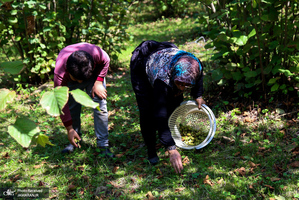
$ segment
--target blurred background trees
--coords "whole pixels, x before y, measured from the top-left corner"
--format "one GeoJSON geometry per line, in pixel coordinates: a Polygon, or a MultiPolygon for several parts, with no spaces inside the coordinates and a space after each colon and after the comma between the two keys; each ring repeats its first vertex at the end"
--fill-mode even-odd
{"type": "Polygon", "coordinates": [[[136,23],[145,20],[137,17],[141,13],[147,13],[151,20],[167,18],[181,18],[190,17],[198,23],[197,38],[204,36],[206,43],[206,49],[213,49],[213,56],[208,60],[214,65],[207,65],[206,72],[207,79],[211,82],[208,89],[222,88],[228,93],[240,97],[252,97],[262,99],[281,97],[286,94],[298,95],[299,81],[298,28],[298,1],[276,0],[228,0],[220,1],[204,0],[200,1],[188,0],[157,0],[149,1],[143,0],[139,1],[127,0],[98,1],[90,0],[32,0],[28,1],[22,0],[2,0],[0,4],[0,42],[1,46],[0,63],[3,73],[11,73],[14,82],[18,82],[38,84],[45,82],[52,78],[56,57],[59,51],[67,45],[79,42],[88,42],[100,45],[111,57],[113,61],[117,63],[117,56],[124,48],[124,44],[130,37],[127,28],[131,23],[136,23]],[[23,65],[19,62],[9,65],[18,68],[17,72],[12,73],[7,62],[21,61],[23,65]]]}
{"type": "Polygon", "coordinates": [[[0,4],[0,42],[2,49],[2,55],[1,59],[6,61],[21,60],[25,66],[19,74],[15,77],[15,81],[35,83],[37,84],[45,82],[52,77],[55,62],[57,55],[62,48],[73,43],[84,42],[99,44],[110,56],[113,60],[117,58],[116,53],[121,51],[123,47],[123,41],[128,39],[125,25],[127,22],[127,8],[129,5],[129,1],[119,0],[100,1],[88,0],[32,0],[26,1],[22,0],[6,1],[0,4]]]}

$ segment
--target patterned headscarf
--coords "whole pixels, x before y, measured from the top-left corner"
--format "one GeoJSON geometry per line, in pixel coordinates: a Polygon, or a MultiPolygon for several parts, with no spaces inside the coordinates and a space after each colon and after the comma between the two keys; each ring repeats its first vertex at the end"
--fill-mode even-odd
{"type": "Polygon", "coordinates": [[[174,80],[176,80],[194,85],[202,69],[202,67],[198,59],[191,53],[174,48],[167,48],[152,54],[146,64],[146,72],[150,81],[151,85],[154,85],[155,80],[160,79],[168,85],[173,87],[174,80]]]}
{"type": "Polygon", "coordinates": [[[202,67],[199,60],[192,54],[181,50],[172,58],[172,63],[171,61],[170,66],[174,66],[172,68],[172,77],[173,81],[177,80],[178,81],[190,84],[194,86],[196,82],[197,77],[199,76],[200,72],[202,69],[202,67]]]}

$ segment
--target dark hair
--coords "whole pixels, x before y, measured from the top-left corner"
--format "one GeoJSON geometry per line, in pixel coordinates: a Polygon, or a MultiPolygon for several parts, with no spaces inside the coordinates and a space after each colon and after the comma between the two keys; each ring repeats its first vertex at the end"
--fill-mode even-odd
{"type": "Polygon", "coordinates": [[[79,80],[83,80],[83,81],[88,79],[92,76],[94,63],[93,59],[91,55],[85,51],[80,50],[72,53],[68,58],[66,66],[67,70],[75,79],[79,80]]]}

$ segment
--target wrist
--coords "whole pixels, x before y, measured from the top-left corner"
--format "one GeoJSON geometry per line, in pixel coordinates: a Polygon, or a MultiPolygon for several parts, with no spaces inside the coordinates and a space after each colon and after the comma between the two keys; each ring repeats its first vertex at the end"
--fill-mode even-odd
{"type": "Polygon", "coordinates": [[[72,129],[73,131],[73,129],[72,125],[66,127],[68,134],[72,129]]]}
{"type": "Polygon", "coordinates": [[[202,99],[202,96],[200,96],[195,99],[198,100],[202,99]]]}
{"type": "Polygon", "coordinates": [[[176,150],[176,145],[174,145],[166,147],[166,149],[167,151],[176,150]]]}

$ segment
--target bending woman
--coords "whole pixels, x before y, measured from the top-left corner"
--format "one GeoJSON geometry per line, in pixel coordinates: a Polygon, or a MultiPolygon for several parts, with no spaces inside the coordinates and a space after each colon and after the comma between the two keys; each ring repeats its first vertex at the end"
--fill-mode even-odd
{"type": "Polygon", "coordinates": [[[174,168],[176,173],[180,173],[183,168],[181,156],[177,150],[168,125],[168,119],[177,106],[178,107],[183,100],[183,93],[186,88],[191,87],[191,94],[197,102],[199,108],[201,108],[201,104],[205,103],[202,98],[203,90],[203,69],[199,60],[191,53],[178,49],[177,46],[169,42],[159,42],[151,40],[143,42],[133,51],[130,64],[132,86],[135,93],[140,115],[140,124],[142,136],[147,147],[149,162],[154,165],[158,163],[159,159],[156,152],[156,131],[158,131],[159,139],[169,153],[170,162],[174,168]]]}

